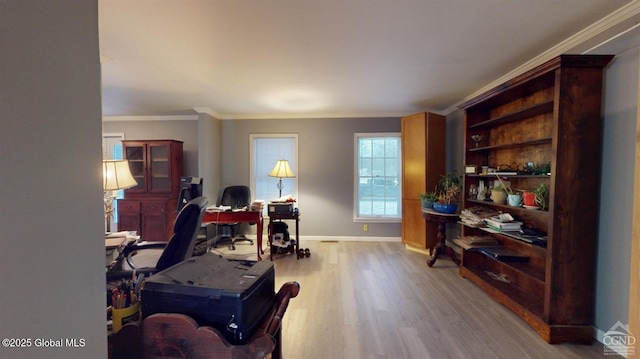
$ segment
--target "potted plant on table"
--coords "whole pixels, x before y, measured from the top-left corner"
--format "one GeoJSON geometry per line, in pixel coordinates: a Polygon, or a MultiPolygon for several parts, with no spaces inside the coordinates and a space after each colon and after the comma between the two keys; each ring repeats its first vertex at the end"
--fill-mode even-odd
{"type": "Polygon", "coordinates": [[[433,203],[438,199],[438,195],[437,191],[433,191],[435,192],[424,192],[419,195],[421,200],[422,208],[433,208],[433,203]]]}
{"type": "Polygon", "coordinates": [[[441,176],[438,187],[438,199],[433,205],[433,209],[438,212],[452,214],[456,212],[460,193],[460,180],[454,171],[441,176]]]}

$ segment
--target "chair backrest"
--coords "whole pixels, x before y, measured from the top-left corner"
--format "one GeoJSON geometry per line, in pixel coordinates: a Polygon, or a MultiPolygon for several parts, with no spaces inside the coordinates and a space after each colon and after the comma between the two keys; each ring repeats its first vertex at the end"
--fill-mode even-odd
{"type": "Polygon", "coordinates": [[[174,225],[174,233],[165,248],[156,265],[156,270],[160,271],[191,257],[192,256],[198,232],[201,226],[208,202],[208,198],[200,196],[190,201],[180,210],[174,225]]]}
{"type": "Polygon", "coordinates": [[[231,186],[224,188],[224,189],[218,199],[217,206],[229,206],[233,209],[242,208],[249,205],[251,202],[251,192],[248,186],[235,185],[237,186],[231,186]]]}

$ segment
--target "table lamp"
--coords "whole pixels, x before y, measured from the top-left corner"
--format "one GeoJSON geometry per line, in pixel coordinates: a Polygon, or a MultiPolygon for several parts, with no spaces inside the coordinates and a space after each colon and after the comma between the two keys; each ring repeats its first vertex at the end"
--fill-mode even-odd
{"type": "Polygon", "coordinates": [[[113,215],[113,201],[116,196],[114,191],[130,188],[136,186],[137,184],[130,171],[128,160],[103,160],[103,189],[105,193],[104,201],[105,205],[106,232],[111,232],[111,219],[113,215]]]}
{"type": "Polygon", "coordinates": [[[282,197],[282,190],[283,186],[282,182],[282,178],[295,178],[295,174],[292,171],[289,165],[288,160],[282,159],[283,160],[278,160],[275,166],[272,171],[267,175],[271,177],[275,177],[279,178],[279,181],[277,187],[279,190],[279,197],[282,197]]]}

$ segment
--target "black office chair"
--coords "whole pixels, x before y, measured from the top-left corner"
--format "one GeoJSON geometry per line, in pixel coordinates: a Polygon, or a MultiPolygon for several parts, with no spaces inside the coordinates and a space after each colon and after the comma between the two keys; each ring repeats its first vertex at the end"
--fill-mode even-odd
{"type": "MultiPolygon", "coordinates": [[[[217,207],[226,206],[231,207],[232,211],[234,209],[248,208],[251,202],[251,192],[248,186],[239,186],[230,186],[225,188],[219,193],[217,201],[217,207]]],[[[235,223],[220,223],[216,224],[215,232],[216,234],[213,244],[214,249],[217,246],[218,242],[227,240],[231,242],[231,249],[235,250],[235,242],[248,241],[253,246],[253,241],[245,236],[248,230],[249,223],[235,223]]]]}
{"type": "Polygon", "coordinates": [[[191,257],[192,257],[197,236],[199,230],[205,213],[208,202],[207,197],[197,197],[186,204],[179,213],[174,224],[173,234],[168,242],[143,242],[125,247],[119,258],[120,263],[114,267],[115,269],[107,272],[107,282],[117,281],[124,278],[128,279],[132,278],[133,272],[138,273],[142,273],[146,276],[160,271],[191,257]],[[135,256],[139,255],[145,251],[150,249],[163,250],[154,267],[138,267],[135,263],[135,256]],[[128,265],[128,269],[124,265],[125,260],[128,265]]]}

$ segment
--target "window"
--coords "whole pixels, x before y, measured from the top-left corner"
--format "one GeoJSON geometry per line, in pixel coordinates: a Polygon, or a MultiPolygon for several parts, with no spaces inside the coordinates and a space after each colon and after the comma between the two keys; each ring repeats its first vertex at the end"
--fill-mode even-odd
{"type": "MultiPolygon", "coordinates": [[[[288,160],[292,172],[297,175],[297,146],[298,134],[252,134],[250,137],[250,144],[251,164],[250,171],[251,183],[250,185],[253,199],[259,199],[268,201],[279,197],[279,191],[277,187],[279,179],[277,178],[267,176],[273,169],[277,161],[283,159],[288,160]]],[[[297,199],[297,177],[295,178],[283,178],[282,181],[283,186],[282,191],[282,196],[290,194],[297,199]]]]}
{"type": "Polygon", "coordinates": [[[401,218],[401,144],[400,133],[356,133],[355,138],[355,161],[356,167],[355,172],[354,221],[362,221],[399,222],[401,218]]]}
{"type": "MultiPolygon", "coordinates": [[[[123,150],[122,141],[124,138],[124,134],[116,133],[104,133],[102,142],[103,156],[103,160],[118,160],[123,159],[123,150]]],[[[113,202],[113,223],[117,223],[118,215],[118,202],[117,200],[113,202]]],[[[124,190],[118,190],[116,193],[116,199],[120,199],[124,198],[124,190]]]]}

